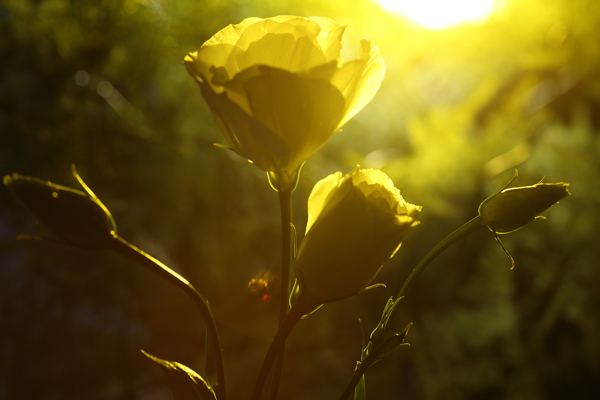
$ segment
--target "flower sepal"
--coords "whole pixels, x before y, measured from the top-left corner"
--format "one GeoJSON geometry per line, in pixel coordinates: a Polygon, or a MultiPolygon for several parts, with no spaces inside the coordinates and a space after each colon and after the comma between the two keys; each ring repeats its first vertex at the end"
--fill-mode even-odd
{"type": "Polygon", "coordinates": [[[271,171],[267,172],[267,175],[270,186],[277,192],[293,192],[297,187],[299,180],[300,172],[304,163],[304,161],[299,167],[291,172],[287,172],[283,171],[279,172],[271,171]]]}
{"type": "Polygon", "coordinates": [[[403,298],[402,296],[396,300],[392,297],[390,297],[387,302],[384,308],[380,322],[377,325],[370,335],[369,342],[375,347],[381,345],[385,339],[387,326],[394,311],[396,307],[403,298]]]}
{"type": "Polygon", "coordinates": [[[404,342],[406,336],[413,322],[410,322],[401,333],[397,333],[384,340],[379,346],[374,346],[371,341],[368,346],[368,351],[362,353],[366,357],[361,362],[366,364],[369,367],[385,358],[402,346],[409,346],[409,343],[404,342]]]}

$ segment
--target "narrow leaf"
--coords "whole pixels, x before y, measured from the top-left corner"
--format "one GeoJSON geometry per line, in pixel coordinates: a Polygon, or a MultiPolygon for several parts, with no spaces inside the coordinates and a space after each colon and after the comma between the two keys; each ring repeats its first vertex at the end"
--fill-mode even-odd
{"type": "Polygon", "coordinates": [[[412,323],[411,323],[399,334],[395,334],[384,341],[381,345],[374,349],[372,351],[369,358],[369,366],[370,366],[385,358],[399,348],[399,347],[408,345],[408,343],[404,343],[404,340],[412,323]]]}
{"type": "Polygon", "coordinates": [[[216,400],[215,394],[211,387],[203,378],[190,368],[180,363],[163,360],[153,356],[142,350],[143,354],[158,364],[163,370],[167,376],[171,384],[174,400],[216,400]]]}
{"type": "Polygon", "coordinates": [[[511,270],[514,269],[515,265],[515,262],[513,257],[512,256],[503,244],[500,239],[498,235],[496,232],[492,232],[494,233],[494,237],[496,241],[496,243],[497,241],[511,262],[511,270]]]}
{"type": "Polygon", "coordinates": [[[365,378],[364,373],[355,388],[354,396],[354,400],[366,400],[366,395],[365,378]]]}
{"type": "Polygon", "coordinates": [[[386,340],[382,345],[375,349],[372,353],[372,358],[370,361],[370,366],[380,361],[392,353],[400,347],[409,344],[403,343],[403,339],[399,334],[395,334],[386,340]]]}
{"type": "Polygon", "coordinates": [[[386,288],[386,285],[382,283],[377,283],[379,284],[374,284],[367,287],[362,290],[361,293],[365,292],[369,290],[380,288],[386,288]]]}

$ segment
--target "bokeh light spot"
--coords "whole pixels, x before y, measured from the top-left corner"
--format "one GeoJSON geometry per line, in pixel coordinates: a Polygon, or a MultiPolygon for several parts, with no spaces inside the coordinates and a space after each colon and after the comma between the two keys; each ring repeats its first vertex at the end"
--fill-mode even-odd
{"type": "Polygon", "coordinates": [[[103,97],[110,97],[113,92],[113,85],[109,82],[105,80],[103,80],[98,84],[97,89],[98,94],[103,97]]]}
{"type": "Polygon", "coordinates": [[[80,71],[77,71],[74,77],[75,83],[79,86],[83,87],[86,86],[90,83],[91,79],[90,74],[86,71],[82,70],[78,70],[80,71]]]}

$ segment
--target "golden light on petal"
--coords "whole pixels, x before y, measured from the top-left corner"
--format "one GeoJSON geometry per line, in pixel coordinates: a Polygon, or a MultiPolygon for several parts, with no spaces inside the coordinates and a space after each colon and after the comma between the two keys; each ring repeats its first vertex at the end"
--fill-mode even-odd
{"type": "Polygon", "coordinates": [[[387,0],[377,0],[380,5],[388,10],[405,16],[425,28],[434,30],[452,27],[465,22],[477,23],[485,21],[493,12],[497,1],[493,0],[387,0]]]}

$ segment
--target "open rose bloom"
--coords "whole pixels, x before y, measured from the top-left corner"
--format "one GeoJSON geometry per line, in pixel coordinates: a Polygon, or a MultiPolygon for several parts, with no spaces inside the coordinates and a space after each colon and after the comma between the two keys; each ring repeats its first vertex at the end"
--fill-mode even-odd
{"type": "Polygon", "coordinates": [[[198,83],[218,125],[228,144],[237,154],[250,160],[261,170],[288,173],[295,171],[303,162],[327,142],[328,138],[370,101],[378,89],[385,73],[385,64],[377,48],[367,39],[361,39],[358,60],[343,63],[340,58],[341,39],[346,27],[324,17],[303,18],[292,16],[279,16],[270,19],[249,18],[236,25],[231,25],[218,32],[195,52],[188,54],[184,61],[187,70],[198,83]]]}
{"type": "Polygon", "coordinates": [[[331,302],[355,295],[365,289],[373,280],[386,260],[392,257],[399,248],[404,237],[419,224],[418,217],[421,207],[405,201],[389,177],[383,171],[371,169],[361,170],[357,168],[343,178],[340,172],[331,175],[316,184],[308,201],[308,219],[306,236],[301,242],[295,262],[294,267],[303,291],[307,291],[312,297],[318,299],[321,304],[331,302]]]}

